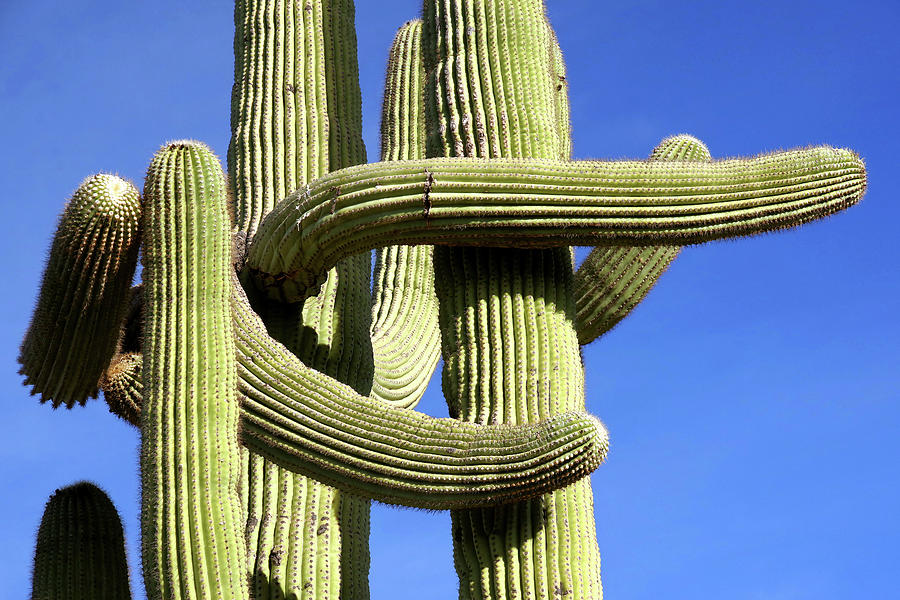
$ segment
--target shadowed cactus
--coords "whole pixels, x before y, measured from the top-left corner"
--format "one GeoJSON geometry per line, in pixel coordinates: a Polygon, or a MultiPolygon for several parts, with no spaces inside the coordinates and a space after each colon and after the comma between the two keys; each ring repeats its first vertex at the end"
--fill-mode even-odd
{"type": "Polygon", "coordinates": [[[129,290],[136,266],[140,235],[140,197],[134,186],[116,176],[101,174],[87,179],[81,184],[64,210],[54,239],[31,324],[23,342],[19,359],[26,385],[32,385],[32,393],[40,394],[42,402],[49,400],[55,408],[64,403],[68,409],[97,395],[99,379],[114,354],[128,303],[129,290]]]}
{"type": "Polygon", "coordinates": [[[81,482],[55,491],[48,501],[39,528],[35,553],[31,600],[127,600],[131,597],[122,526],[118,513],[107,495],[91,482],[81,482]]]}
{"type": "Polygon", "coordinates": [[[602,597],[589,474],[605,459],[609,441],[602,423],[585,413],[581,346],[608,332],[641,301],[683,245],[792,227],[840,210],[859,200],[867,184],[863,163],[852,151],[818,147],[718,162],[690,135],[667,138],[643,161],[572,161],[567,78],[562,53],[540,0],[424,0],[423,19],[402,26],[390,52],[382,117],[382,162],[365,165],[352,0],[312,0],[302,3],[238,0],[235,11],[235,79],[228,164],[231,195],[217,158],[199,142],[183,141],[163,145],[148,171],[143,200],[143,286],[130,293],[140,217],[135,190],[104,175],[85,183],[64,213],[22,356],[23,372],[43,399],[71,407],[102,389],[110,410],[141,429],[143,577],[151,600],[176,598],[368,598],[370,500],[452,511],[454,555],[463,599],[602,597]],[[437,363],[439,349],[444,357],[443,388],[453,419],[434,419],[413,411],[437,363]],[[121,221],[81,217],[83,199],[129,217],[121,221]],[[581,267],[574,270],[571,244],[596,245],[581,267]],[[86,248],[70,256],[57,248],[86,248]]]}

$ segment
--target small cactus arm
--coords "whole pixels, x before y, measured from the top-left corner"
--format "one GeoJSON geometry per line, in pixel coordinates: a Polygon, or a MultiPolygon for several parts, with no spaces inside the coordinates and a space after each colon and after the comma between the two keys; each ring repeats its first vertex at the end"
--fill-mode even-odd
{"type": "Polygon", "coordinates": [[[48,500],[38,531],[33,570],[31,600],[128,600],[131,596],[122,525],[115,507],[107,495],[91,482],[81,482],[57,490],[48,500]]]}
{"type": "Polygon", "coordinates": [[[143,569],[148,598],[245,600],[249,597],[245,571],[245,544],[241,536],[241,463],[238,442],[238,404],[234,339],[230,305],[232,263],[225,179],[217,159],[208,148],[196,142],[182,141],[165,144],[150,163],[144,189],[145,203],[143,253],[143,281],[145,298],[144,355],[145,402],[141,413],[142,543],[143,569]]]}
{"type": "MultiPolygon", "coordinates": [[[[602,246],[593,249],[576,272],[573,289],[576,307],[575,326],[579,341],[582,345],[591,342],[610,330],[630,313],[646,296],[681,250],[679,246],[639,247],[618,247],[602,246]]],[[[688,135],[677,135],[663,140],[652,152],[650,161],[673,160],[688,160],[710,162],[712,158],[707,148],[700,140],[688,135]]]]}
{"type": "Polygon", "coordinates": [[[128,304],[129,290],[136,266],[140,237],[140,197],[134,186],[116,176],[101,174],[86,179],[78,188],[64,210],[51,248],[33,318],[23,341],[19,358],[26,385],[33,386],[32,393],[41,394],[41,402],[50,401],[55,408],[63,404],[68,408],[97,396],[99,380],[116,350],[120,329],[128,304]]]}
{"type": "MultiPolygon", "coordinates": [[[[376,250],[373,298],[374,302],[371,334],[375,363],[372,396],[405,408],[413,408],[424,392],[440,356],[440,333],[438,319],[438,303],[434,290],[432,246],[390,246],[376,250]]],[[[407,22],[399,29],[389,54],[381,123],[381,152],[383,161],[424,159],[424,110],[423,91],[424,67],[421,54],[421,20],[407,22]]]]}
{"type": "Polygon", "coordinates": [[[142,376],[143,358],[141,354],[131,352],[117,355],[110,364],[99,383],[110,412],[118,416],[130,424],[140,428],[140,418],[143,390],[142,376]]]}

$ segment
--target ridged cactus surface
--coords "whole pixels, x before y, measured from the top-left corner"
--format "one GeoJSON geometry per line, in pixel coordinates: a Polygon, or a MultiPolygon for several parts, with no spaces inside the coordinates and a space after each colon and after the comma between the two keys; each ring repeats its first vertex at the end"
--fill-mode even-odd
{"type": "Polygon", "coordinates": [[[37,536],[32,583],[31,600],[128,600],[131,596],[122,525],[117,510],[107,495],[93,483],[81,482],[57,490],[50,498],[45,508],[37,536]]]}
{"type": "Polygon", "coordinates": [[[145,204],[143,258],[143,284],[146,299],[144,333],[144,386],[146,399],[141,414],[142,550],[145,583],[149,598],[245,600],[248,596],[244,563],[245,555],[240,502],[241,464],[238,442],[238,404],[234,338],[230,306],[231,245],[225,179],[217,158],[205,145],[190,141],[175,141],[162,147],[149,167],[144,190],[145,204]]]}
{"type": "MultiPolygon", "coordinates": [[[[584,409],[584,376],[578,340],[573,327],[572,262],[569,248],[534,250],[437,247],[434,254],[444,354],[443,390],[452,415],[475,423],[533,423],[563,411],[584,409]]],[[[569,152],[566,102],[556,98],[567,91],[559,86],[558,61],[542,1],[438,0],[425,2],[425,33],[427,153],[431,156],[556,159],[569,152]],[[486,30],[486,36],[470,35],[471,30],[486,30]]],[[[595,535],[591,484],[587,478],[549,495],[508,506],[452,512],[454,560],[460,580],[461,600],[581,598],[601,598],[600,558],[595,535]]]]}
{"type": "MultiPolygon", "coordinates": [[[[237,0],[235,14],[235,86],[232,101],[232,135],[228,162],[234,185],[238,229],[252,236],[267,213],[289,194],[331,170],[365,162],[353,5],[352,0],[311,0],[303,3],[237,0]]],[[[290,597],[319,599],[368,596],[369,500],[341,493],[316,481],[287,471],[255,453],[244,457],[248,491],[245,531],[252,588],[257,599],[290,597]]],[[[254,307],[264,317],[269,333],[309,365],[365,394],[371,389],[373,373],[372,345],[368,334],[370,322],[370,260],[367,253],[334,265],[318,288],[306,290],[294,305],[259,302],[254,307]]]]}
{"type": "MultiPolygon", "coordinates": [[[[27,384],[53,406],[83,404],[101,388],[110,410],[141,430],[143,573],[149,599],[368,599],[370,501],[452,511],[453,558],[460,580],[459,597],[466,600],[603,598],[589,474],[607,457],[609,438],[601,422],[586,413],[581,346],[607,333],[639,304],[684,245],[789,228],[836,212],[860,200],[866,185],[865,167],[855,152],[823,146],[717,161],[700,141],[684,134],[662,140],[647,160],[573,161],[566,62],[541,0],[424,0],[422,18],[402,25],[389,52],[381,128],[381,163],[365,164],[353,0],[236,0],[234,81],[227,180],[213,151],[197,141],[167,142],[151,161],[142,200],[133,186],[111,175],[86,179],[63,212],[20,361],[27,384]],[[411,410],[421,398],[442,352],[443,388],[452,419],[435,419],[411,410]],[[597,246],[575,271],[572,244],[597,246]],[[140,243],[144,284],[130,290],[140,243]]],[[[118,517],[105,495],[90,484],[78,484],[53,495],[40,528],[35,564],[34,598],[128,598],[128,581],[118,517]]]]}
{"type": "Polygon", "coordinates": [[[50,401],[55,408],[63,404],[69,408],[97,395],[99,380],[115,351],[136,265],[140,238],[141,198],[133,185],[116,176],[101,174],[87,179],[80,185],[63,212],[50,252],[33,318],[22,345],[19,361],[26,385],[32,385],[32,393],[39,394],[42,402],[50,401]]]}
{"type": "MultiPolygon", "coordinates": [[[[630,313],[645,297],[680,251],[678,246],[620,247],[616,246],[602,246],[593,249],[576,272],[574,288],[576,307],[575,325],[580,344],[589,343],[610,330],[630,313]]],[[[689,160],[707,162],[713,160],[704,143],[690,135],[678,135],[663,140],[652,152],[650,161],[689,160]]]]}

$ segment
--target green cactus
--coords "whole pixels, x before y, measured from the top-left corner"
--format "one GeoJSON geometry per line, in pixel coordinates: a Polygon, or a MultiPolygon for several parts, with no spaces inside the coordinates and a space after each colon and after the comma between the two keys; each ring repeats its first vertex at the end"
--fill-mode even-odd
{"type": "Polygon", "coordinates": [[[668,138],[644,161],[572,161],[567,81],[563,56],[540,0],[425,0],[423,19],[402,26],[390,52],[382,119],[382,162],[365,166],[353,1],[312,0],[302,3],[237,0],[235,11],[235,80],[228,164],[230,191],[214,153],[196,141],[163,145],[148,171],[143,202],[143,286],[130,293],[140,221],[136,191],[104,175],[79,189],[61,220],[34,318],[22,350],[23,371],[43,400],[71,407],[102,389],[110,410],[141,429],[143,560],[149,598],[368,598],[370,500],[452,511],[454,551],[462,598],[601,598],[602,590],[588,474],[604,460],[609,441],[602,423],[584,413],[584,381],[580,347],[611,329],[639,303],[683,245],[791,227],[838,211],[859,200],[866,186],[865,166],[853,152],[822,147],[714,162],[703,144],[687,135],[668,138]],[[438,361],[439,347],[444,357],[443,387],[453,419],[432,419],[413,410],[438,361]],[[571,244],[598,245],[575,272],[571,244]],[[107,206],[128,219],[95,218],[107,206]]]}
{"type": "Polygon", "coordinates": [[[112,175],[99,174],[87,179],[80,185],[62,214],[45,271],[37,306],[22,345],[19,361],[26,385],[32,385],[32,393],[41,395],[41,402],[50,401],[55,408],[64,403],[68,409],[97,395],[99,379],[115,352],[122,322],[128,307],[127,298],[136,267],[140,236],[140,196],[132,184],[112,175]]]}
{"type": "Polygon", "coordinates": [[[31,600],[128,600],[131,596],[122,525],[115,507],[107,495],[93,483],[81,482],[57,490],[48,501],[38,530],[33,573],[31,600]]]}
{"type": "MultiPolygon", "coordinates": [[[[640,303],[681,250],[677,246],[626,247],[602,246],[593,249],[575,274],[574,292],[576,309],[575,326],[579,341],[583,345],[591,342],[610,330],[623,319],[640,303]]],[[[689,160],[710,162],[712,158],[707,148],[700,140],[688,135],[678,135],[663,140],[652,152],[650,161],[675,160],[689,160]]]]}

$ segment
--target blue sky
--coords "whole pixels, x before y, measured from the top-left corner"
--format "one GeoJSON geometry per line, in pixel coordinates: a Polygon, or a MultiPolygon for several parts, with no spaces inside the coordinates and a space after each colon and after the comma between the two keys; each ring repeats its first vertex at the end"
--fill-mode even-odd
{"type": "MultiPolygon", "coordinates": [[[[855,148],[867,161],[870,189],[861,206],[798,230],[686,249],[643,304],[612,333],[585,349],[588,409],[605,420],[613,438],[609,461],[592,476],[605,588],[608,598],[838,599],[894,597],[900,568],[900,425],[898,201],[887,185],[897,175],[898,103],[900,96],[900,4],[894,1],[630,2],[550,0],[549,11],[569,67],[576,158],[645,157],[664,136],[687,131],[705,141],[716,158],[822,143],[855,148]]],[[[7,288],[0,298],[0,381],[4,408],[0,428],[0,577],[9,598],[28,597],[32,544],[44,503],[53,489],[80,479],[94,479],[110,493],[124,518],[137,599],[144,597],[139,583],[137,433],[109,415],[100,400],[68,413],[39,405],[21,385],[16,359],[59,210],[81,179],[97,171],[116,172],[140,184],[154,149],[170,138],[204,139],[223,158],[228,144],[232,66],[232,10],[227,2],[33,2],[0,4],[0,136],[0,169],[5,187],[0,216],[7,230],[0,250],[7,288]]],[[[372,528],[372,598],[457,598],[447,514],[375,507],[372,528]]],[[[378,156],[377,131],[386,55],[396,27],[419,12],[420,1],[357,2],[366,141],[371,161],[378,156]]],[[[433,385],[421,407],[435,416],[447,413],[437,385],[433,385]]]]}

